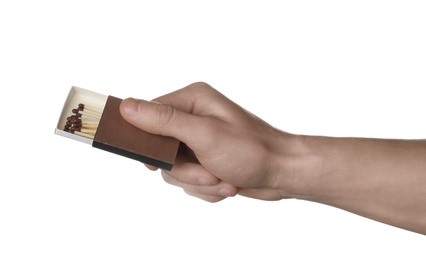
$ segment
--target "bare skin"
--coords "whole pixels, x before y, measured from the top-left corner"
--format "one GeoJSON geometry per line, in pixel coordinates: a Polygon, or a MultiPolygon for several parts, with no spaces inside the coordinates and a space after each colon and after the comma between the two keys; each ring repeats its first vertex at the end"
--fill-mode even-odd
{"type": "MultiPolygon", "coordinates": [[[[289,198],[303,199],[337,207],[371,219],[416,232],[426,234],[426,140],[396,140],[353,138],[342,138],[294,135],[275,128],[245,110],[205,83],[199,82],[153,100],[154,102],[129,98],[123,101],[120,108],[122,116],[129,122],[139,128],[151,133],[175,137],[183,142],[172,171],[162,171],[162,176],[166,182],[183,188],[186,193],[210,202],[216,202],[238,194],[244,196],[264,200],[279,200],[289,198]]],[[[148,165],[151,170],[157,169],[148,165]]]]}

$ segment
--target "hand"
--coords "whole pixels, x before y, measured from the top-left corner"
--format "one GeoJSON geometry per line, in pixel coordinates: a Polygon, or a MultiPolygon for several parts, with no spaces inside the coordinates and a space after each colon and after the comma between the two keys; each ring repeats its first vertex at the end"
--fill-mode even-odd
{"type": "MultiPolygon", "coordinates": [[[[291,140],[293,136],[276,129],[242,108],[205,83],[199,82],[158,98],[152,102],[133,99],[127,99],[122,102],[120,109],[121,113],[125,120],[139,128],[154,134],[174,137],[182,141],[175,163],[171,171],[162,171],[162,176],[166,182],[181,187],[189,194],[211,202],[215,202],[237,194],[260,199],[271,200],[278,200],[288,196],[285,187],[289,187],[286,180],[293,180],[291,176],[286,177],[281,175],[283,164],[282,155],[292,151],[284,144],[291,140]]],[[[147,166],[153,170],[157,168],[147,166]]]]}
{"type": "Polygon", "coordinates": [[[174,167],[170,172],[163,170],[162,175],[166,182],[181,187],[189,194],[211,202],[215,202],[237,194],[264,200],[277,200],[285,198],[295,198],[318,202],[340,208],[378,221],[421,233],[426,235],[426,160],[426,140],[393,140],[358,138],[344,138],[292,135],[276,129],[242,108],[205,83],[196,83],[156,99],[152,102],[127,98],[121,103],[120,112],[126,120],[137,127],[154,134],[174,137],[182,141],[174,167]]]}

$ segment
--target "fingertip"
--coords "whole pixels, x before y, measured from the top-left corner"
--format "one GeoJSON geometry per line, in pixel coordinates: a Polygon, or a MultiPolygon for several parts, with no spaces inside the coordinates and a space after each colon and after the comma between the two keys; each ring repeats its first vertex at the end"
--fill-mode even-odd
{"type": "Polygon", "coordinates": [[[233,187],[230,189],[230,197],[236,197],[234,196],[238,195],[239,189],[238,187],[231,186],[233,187]]]}
{"type": "Polygon", "coordinates": [[[207,170],[201,165],[197,163],[187,162],[183,162],[178,159],[175,163],[175,165],[171,171],[166,173],[181,183],[184,183],[189,185],[204,186],[212,186],[216,185],[220,182],[219,178],[218,178],[207,170]]]}
{"type": "Polygon", "coordinates": [[[227,187],[223,187],[218,190],[218,196],[225,197],[233,197],[237,195],[238,193],[238,189],[236,187],[230,186],[225,186],[227,187]]]}
{"type": "Polygon", "coordinates": [[[138,114],[139,112],[139,100],[132,98],[127,98],[123,100],[122,101],[120,105],[120,112],[123,117],[132,116],[134,116],[138,114]]]}
{"type": "Polygon", "coordinates": [[[158,169],[159,168],[148,164],[144,164],[146,168],[147,168],[152,171],[157,171],[158,169]]]}

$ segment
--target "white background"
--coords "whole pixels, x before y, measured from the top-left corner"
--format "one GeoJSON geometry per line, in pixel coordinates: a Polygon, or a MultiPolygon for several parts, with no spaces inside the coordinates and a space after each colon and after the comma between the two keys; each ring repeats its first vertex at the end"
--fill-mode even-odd
{"type": "Polygon", "coordinates": [[[0,191],[0,259],[329,259],[425,259],[425,236],[392,227],[323,205],[297,200],[267,202],[238,197],[212,204],[190,197],[179,189],[165,184],[158,173],[149,171],[140,163],[53,134],[62,105],[71,86],[75,85],[108,95],[151,99],[197,81],[205,81],[244,107],[275,126],[289,132],[300,134],[394,138],[424,138],[426,134],[425,112],[426,62],[426,4],[421,1],[96,1],[0,1],[0,76],[2,119],[0,191]]]}

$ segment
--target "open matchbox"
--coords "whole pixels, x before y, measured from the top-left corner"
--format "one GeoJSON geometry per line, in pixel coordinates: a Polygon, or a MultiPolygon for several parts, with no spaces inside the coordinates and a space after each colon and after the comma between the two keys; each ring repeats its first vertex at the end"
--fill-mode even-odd
{"type": "Polygon", "coordinates": [[[107,96],[78,87],[72,87],[66,100],[55,131],[56,134],[91,145],[97,148],[143,162],[170,171],[174,163],[179,145],[179,141],[173,138],[151,134],[137,128],[123,119],[120,113],[119,108],[122,99],[111,96],[107,96]]]}

